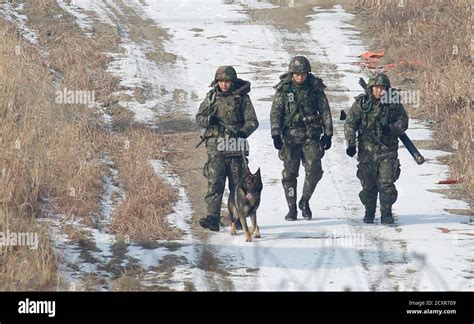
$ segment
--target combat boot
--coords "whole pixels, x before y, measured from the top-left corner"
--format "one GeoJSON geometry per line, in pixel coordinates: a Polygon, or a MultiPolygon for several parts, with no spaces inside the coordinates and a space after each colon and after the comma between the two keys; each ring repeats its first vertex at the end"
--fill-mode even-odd
{"type": "Polygon", "coordinates": [[[391,209],[391,206],[387,207],[382,207],[381,210],[381,223],[384,224],[393,224],[394,222],[394,220],[391,209]]]}
{"type": "Polygon", "coordinates": [[[295,221],[297,218],[296,196],[296,183],[284,183],[285,199],[286,197],[287,204],[289,208],[289,211],[285,217],[285,220],[290,221],[295,221]]]}
{"type": "Polygon", "coordinates": [[[312,218],[312,212],[309,205],[309,201],[305,199],[302,198],[299,203],[298,206],[301,211],[302,211],[302,215],[305,220],[311,220],[312,218]]]}
{"type": "Polygon", "coordinates": [[[285,217],[285,220],[288,221],[295,221],[297,218],[297,212],[296,205],[289,207],[289,211],[285,217]]]}
{"type": "Polygon", "coordinates": [[[210,213],[207,217],[203,218],[202,217],[199,221],[200,226],[207,229],[207,228],[211,230],[212,231],[219,231],[220,227],[219,226],[219,217],[215,215],[211,214],[210,213]]]}
{"type": "Polygon", "coordinates": [[[366,223],[370,224],[374,223],[375,214],[375,210],[370,210],[366,209],[364,219],[363,217],[363,222],[366,223]]]}

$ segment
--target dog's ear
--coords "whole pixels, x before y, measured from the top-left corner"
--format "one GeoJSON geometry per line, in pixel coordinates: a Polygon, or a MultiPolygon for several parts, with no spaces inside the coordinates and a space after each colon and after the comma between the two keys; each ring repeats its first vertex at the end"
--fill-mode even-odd
{"type": "Polygon", "coordinates": [[[261,175],[260,168],[258,168],[257,172],[255,174],[256,176],[261,177],[261,175]]]}

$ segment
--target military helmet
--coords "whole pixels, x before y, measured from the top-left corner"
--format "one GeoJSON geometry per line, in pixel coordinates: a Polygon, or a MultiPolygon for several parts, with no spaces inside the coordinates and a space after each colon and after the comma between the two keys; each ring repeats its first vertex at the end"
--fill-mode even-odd
{"type": "Polygon", "coordinates": [[[383,73],[379,73],[369,79],[368,84],[368,86],[369,88],[375,86],[383,86],[387,88],[389,88],[391,85],[389,79],[387,75],[383,73]]]}
{"type": "Polygon", "coordinates": [[[215,80],[218,81],[228,80],[231,81],[236,81],[237,79],[237,74],[235,70],[232,66],[220,66],[216,71],[215,76],[215,80]]]}
{"type": "Polygon", "coordinates": [[[289,68],[289,73],[304,73],[311,72],[311,66],[307,58],[303,56],[296,56],[290,61],[289,68]]]}

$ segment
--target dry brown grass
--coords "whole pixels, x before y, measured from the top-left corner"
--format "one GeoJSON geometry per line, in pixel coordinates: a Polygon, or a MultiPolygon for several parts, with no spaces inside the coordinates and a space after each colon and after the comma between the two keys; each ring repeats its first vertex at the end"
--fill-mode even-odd
{"type": "MultiPolygon", "coordinates": [[[[104,165],[102,161],[105,142],[100,116],[97,110],[89,108],[81,104],[59,104],[55,103],[56,91],[66,88],[75,91],[95,91],[95,100],[100,100],[113,89],[114,80],[104,72],[105,58],[88,38],[77,30],[72,19],[60,20],[59,26],[53,24],[52,17],[62,12],[53,0],[45,0],[26,7],[29,23],[38,33],[41,46],[47,50],[48,56],[40,60],[43,71],[39,72],[36,76],[43,79],[48,90],[44,95],[48,98],[52,116],[46,115],[46,123],[37,125],[47,146],[42,151],[47,153],[40,161],[45,164],[48,180],[44,185],[43,195],[50,198],[50,202],[55,211],[71,216],[82,218],[86,223],[91,215],[99,212],[101,194],[103,189],[102,180],[104,165]],[[57,72],[60,77],[52,76],[51,69],[57,72]],[[53,81],[60,84],[53,88],[53,81]],[[37,10],[40,5],[43,11],[37,10]]],[[[43,103],[36,106],[43,107],[43,103]]]]}
{"type": "Polygon", "coordinates": [[[354,8],[366,16],[366,26],[369,32],[374,38],[374,49],[384,49],[386,62],[397,62],[404,59],[421,61],[419,65],[412,65],[388,71],[395,84],[403,84],[403,80],[410,78],[416,80],[416,85],[412,86],[412,90],[420,90],[421,104],[420,108],[411,110],[412,116],[433,122],[437,141],[443,149],[453,152],[449,162],[452,168],[452,177],[463,181],[461,187],[472,205],[474,194],[473,144],[474,140],[473,125],[474,111],[472,105],[472,88],[471,77],[472,73],[471,40],[471,3],[467,0],[441,1],[437,0],[411,1],[403,0],[404,6],[399,8],[399,1],[358,0],[354,8]]]}
{"type": "Polygon", "coordinates": [[[170,228],[164,216],[172,213],[172,203],[176,201],[177,192],[156,175],[149,161],[153,159],[165,160],[166,154],[161,149],[164,145],[164,138],[149,130],[140,128],[130,128],[120,136],[113,137],[113,153],[119,172],[119,179],[126,192],[126,200],[120,204],[113,221],[111,227],[119,236],[127,235],[131,238],[142,241],[160,239],[179,239],[180,232],[176,229],[170,228]]]}
{"type": "Polygon", "coordinates": [[[48,200],[50,208],[69,216],[78,216],[87,221],[89,216],[98,212],[100,195],[102,191],[102,168],[103,132],[97,112],[82,105],[64,105],[55,103],[56,91],[64,87],[75,90],[90,90],[106,83],[100,72],[94,73],[103,62],[94,57],[95,51],[80,34],[65,28],[61,30],[61,35],[56,35],[45,26],[41,15],[48,17],[49,10],[55,10],[54,2],[45,0],[35,4],[28,13],[40,36],[40,46],[48,51],[48,57],[42,56],[38,47],[29,44],[22,39],[13,25],[2,20],[0,67],[0,112],[2,117],[0,167],[3,173],[0,197],[2,203],[0,228],[4,231],[17,232],[39,232],[41,245],[37,251],[16,249],[4,250],[0,270],[2,289],[53,289],[59,285],[56,269],[56,258],[50,244],[46,228],[38,225],[32,217],[41,215],[42,207],[40,201],[48,200]],[[60,77],[55,80],[50,68],[58,72],[60,77]],[[95,67],[82,63],[94,59],[95,67]],[[71,45],[86,43],[81,49],[71,45]],[[53,81],[60,84],[59,88],[54,88],[53,81]],[[40,6],[45,11],[37,11],[40,6]]]}
{"type": "MultiPolygon", "coordinates": [[[[118,106],[113,92],[117,90],[117,80],[106,71],[106,65],[110,59],[101,53],[117,51],[118,37],[114,31],[98,24],[96,38],[85,37],[69,15],[61,11],[54,0],[41,0],[27,4],[28,25],[39,34],[39,48],[24,41],[13,24],[0,20],[0,117],[2,121],[0,136],[0,232],[38,232],[40,243],[37,250],[31,250],[26,247],[0,247],[0,290],[18,290],[59,289],[65,287],[57,270],[58,259],[53,250],[45,224],[35,222],[45,207],[54,212],[76,217],[88,225],[100,210],[100,199],[103,192],[102,176],[109,171],[103,160],[106,156],[113,159],[117,167],[119,180],[125,191],[126,199],[116,210],[111,228],[118,234],[138,240],[175,239],[182,233],[170,227],[165,217],[171,212],[177,192],[157,176],[149,163],[150,159],[168,159],[167,153],[163,153],[160,148],[166,146],[166,138],[150,130],[132,126],[131,113],[118,106]],[[113,116],[112,126],[115,131],[104,129],[98,109],[77,105],[55,103],[56,91],[64,88],[76,91],[95,91],[96,100],[105,104],[109,113],[113,116]],[[42,57],[40,48],[49,54],[42,57]],[[130,148],[123,149],[126,140],[130,148]]],[[[73,240],[78,235],[72,230],[64,227],[63,232],[73,240]]]]}
{"type": "Polygon", "coordinates": [[[39,63],[40,59],[38,51],[22,41],[10,24],[0,21],[1,30],[0,41],[2,45],[0,56],[0,115],[2,119],[2,126],[0,130],[0,168],[2,172],[0,191],[1,208],[0,213],[0,231],[39,233],[40,244],[37,250],[31,250],[25,247],[2,247],[0,255],[0,279],[3,290],[30,289],[44,289],[56,286],[58,282],[56,272],[56,260],[44,228],[36,225],[31,217],[40,213],[39,197],[44,195],[48,184],[53,181],[49,171],[53,166],[48,165],[49,155],[54,153],[53,129],[48,130],[43,125],[53,123],[56,119],[56,112],[52,104],[52,89],[48,78],[37,78],[46,71],[39,63]]]}

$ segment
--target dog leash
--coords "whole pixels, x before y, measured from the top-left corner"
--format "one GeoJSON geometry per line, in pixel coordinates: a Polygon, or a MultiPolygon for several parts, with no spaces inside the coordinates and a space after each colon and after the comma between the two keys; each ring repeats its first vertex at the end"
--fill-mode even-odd
{"type": "Polygon", "coordinates": [[[248,165],[245,154],[245,148],[244,148],[240,150],[242,151],[241,152],[243,161],[244,170],[246,171],[248,167],[248,165]]]}

